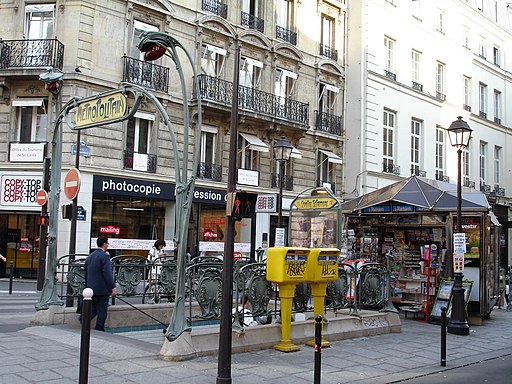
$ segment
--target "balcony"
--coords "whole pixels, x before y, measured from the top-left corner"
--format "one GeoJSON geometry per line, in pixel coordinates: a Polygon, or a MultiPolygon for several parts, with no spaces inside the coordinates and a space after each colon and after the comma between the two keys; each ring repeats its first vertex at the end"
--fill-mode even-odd
{"type": "Polygon", "coordinates": [[[494,117],[494,122],[497,124],[501,125],[501,119],[497,117],[494,117]]]}
{"type": "Polygon", "coordinates": [[[487,118],[487,113],[483,111],[480,111],[479,114],[479,116],[485,119],[487,118]]]}
{"type": "Polygon", "coordinates": [[[332,193],[336,193],[335,187],[335,183],[329,181],[317,179],[316,182],[316,186],[319,187],[329,187],[332,193]]]}
{"type": "Polygon", "coordinates": [[[444,173],[440,171],[437,171],[435,175],[436,180],[445,182],[449,182],[449,177],[444,175],[444,173]]]}
{"type": "Polygon", "coordinates": [[[320,55],[331,59],[335,61],[339,60],[338,59],[338,52],[336,49],[332,48],[331,47],[324,44],[320,43],[320,55]]]}
{"type": "Polygon", "coordinates": [[[480,183],[480,191],[487,194],[491,192],[491,186],[484,183],[480,183]]]}
{"type": "Polygon", "coordinates": [[[271,188],[279,188],[279,183],[280,179],[282,182],[282,186],[284,190],[293,191],[293,176],[288,175],[284,174],[282,178],[280,175],[276,173],[272,173],[271,176],[271,188]]]}
{"type": "Polygon", "coordinates": [[[476,184],[474,183],[476,182],[472,181],[466,179],[465,181],[464,179],[463,186],[466,187],[470,188],[475,189],[476,184]]]}
{"type": "Polygon", "coordinates": [[[396,81],[397,77],[397,75],[395,73],[388,70],[384,70],[384,73],[386,77],[394,81],[396,81]]]}
{"type": "Polygon", "coordinates": [[[276,38],[278,39],[289,43],[295,45],[297,44],[297,33],[285,28],[280,26],[276,26],[276,38]]]}
{"type": "Polygon", "coordinates": [[[250,29],[253,29],[258,31],[262,33],[264,33],[264,20],[261,19],[255,16],[248,13],[242,11],[241,14],[241,25],[250,29]]]}
{"type": "MultiPolygon", "coordinates": [[[[292,99],[278,96],[248,87],[243,86],[239,86],[239,108],[242,110],[260,114],[272,118],[277,118],[307,126],[309,122],[309,104],[300,102],[292,99]]],[[[227,106],[231,107],[231,103],[233,92],[233,83],[206,75],[199,75],[199,91],[203,100],[207,100],[227,106]]]]}
{"type": "Polygon", "coordinates": [[[505,188],[502,188],[498,185],[494,185],[494,187],[493,194],[497,196],[505,196],[505,188]]]}
{"type": "Polygon", "coordinates": [[[64,50],[64,45],[56,39],[35,39],[13,40],[4,40],[0,41],[0,69],[21,68],[29,68],[52,67],[62,70],[63,66],[64,50]]]}
{"type": "Polygon", "coordinates": [[[198,167],[196,174],[197,178],[206,179],[219,182],[222,181],[222,166],[217,164],[213,164],[204,162],[201,162],[198,167]]]}
{"type": "Polygon", "coordinates": [[[335,135],[340,136],[342,135],[342,117],[315,110],[315,126],[316,130],[335,135]]]}
{"type": "Polygon", "coordinates": [[[124,169],[129,169],[151,173],[156,173],[157,156],[152,154],[143,154],[135,152],[131,150],[124,150],[124,169]]]}
{"type": "Polygon", "coordinates": [[[168,92],[169,74],[169,68],[161,66],[148,62],[125,56],[123,56],[123,81],[138,85],[150,89],[167,93],[168,92]]]}
{"type": "Polygon", "coordinates": [[[427,172],[423,170],[420,170],[415,168],[411,168],[411,175],[415,175],[419,177],[425,177],[427,176],[427,172]]]}
{"type": "Polygon", "coordinates": [[[383,171],[384,173],[388,173],[396,175],[400,175],[400,166],[398,165],[387,163],[383,163],[383,171]]]}
{"type": "Polygon", "coordinates": [[[202,10],[219,16],[225,19],[227,18],[227,5],[220,2],[221,1],[215,0],[202,0],[202,10]]]}
{"type": "Polygon", "coordinates": [[[469,112],[471,112],[471,106],[466,104],[463,104],[463,106],[464,110],[465,110],[469,112]]]}
{"type": "Polygon", "coordinates": [[[419,92],[423,92],[423,85],[419,83],[413,81],[412,84],[412,88],[419,91],[419,92]]]}
{"type": "Polygon", "coordinates": [[[444,101],[446,100],[446,96],[445,94],[438,91],[436,93],[436,98],[439,100],[444,101]]]}

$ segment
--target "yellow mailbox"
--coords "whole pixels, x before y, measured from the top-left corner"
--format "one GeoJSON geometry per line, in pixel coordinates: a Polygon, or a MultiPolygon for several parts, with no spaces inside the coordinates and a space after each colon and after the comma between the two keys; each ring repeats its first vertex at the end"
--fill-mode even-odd
{"type": "MultiPolygon", "coordinates": [[[[307,265],[307,281],[310,283],[314,307],[314,316],[323,315],[327,284],[338,279],[338,261],[340,254],[340,250],[336,248],[314,248],[310,250],[307,265]]],[[[326,347],[330,346],[330,343],[322,337],[322,347],[326,347]]],[[[315,346],[315,340],[311,340],[307,342],[308,345],[315,346]]]]}
{"type": "Polygon", "coordinates": [[[296,247],[276,247],[267,249],[267,263],[266,261],[267,280],[278,284],[280,301],[281,320],[282,340],[272,348],[285,352],[290,352],[300,350],[299,346],[292,344],[290,339],[292,307],[292,301],[295,294],[295,288],[297,283],[306,281],[307,277],[306,268],[308,261],[309,249],[296,247]]]}

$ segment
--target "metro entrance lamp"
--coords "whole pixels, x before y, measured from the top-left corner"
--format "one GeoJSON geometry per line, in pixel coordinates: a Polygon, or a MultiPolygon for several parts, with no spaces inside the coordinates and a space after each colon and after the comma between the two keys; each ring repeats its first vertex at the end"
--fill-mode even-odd
{"type": "Polygon", "coordinates": [[[290,159],[293,148],[289,141],[288,141],[283,134],[280,139],[274,144],[273,149],[274,158],[279,164],[279,173],[278,177],[279,189],[278,221],[277,227],[280,228],[282,227],[282,216],[283,188],[285,168],[285,163],[290,159]]]}
{"type": "MultiPolygon", "coordinates": [[[[463,258],[464,253],[456,252],[454,243],[454,253],[452,259],[452,263],[454,279],[454,284],[452,292],[452,309],[449,323],[447,329],[449,333],[459,335],[469,335],[469,326],[466,319],[465,308],[464,288],[462,287],[463,271],[463,262],[459,263],[463,258]]],[[[451,145],[457,148],[458,164],[457,193],[457,232],[454,236],[454,239],[462,233],[462,215],[461,211],[462,199],[461,166],[461,159],[462,149],[468,147],[472,134],[472,130],[460,115],[457,120],[452,122],[449,128],[447,129],[451,145]]]]}

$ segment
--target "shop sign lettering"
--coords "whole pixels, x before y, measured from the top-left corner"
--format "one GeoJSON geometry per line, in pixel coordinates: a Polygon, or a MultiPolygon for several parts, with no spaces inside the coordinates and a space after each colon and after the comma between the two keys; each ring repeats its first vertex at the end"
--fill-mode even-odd
{"type": "Polygon", "coordinates": [[[24,174],[4,174],[1,176],[0,187],[0,206],[32,207],[40,208],[37,203],[36,198],[37,193],[42,187],[42,175],[24,174]]]}
{"type": "Polygon", "coordinates": [[[99,97],[80,102],[77,107],[77,111],[75,117],[76,128],[82,128],[86,127],[106,124],[124,117],[127,111],[127,98],[123,93],[119,92],[107,96],[99,97]]]}
{"type": "Polygon", "coordinates": [[[295,200],[293,204],[299,209],[303,210],[322,209],[329,209],[333,207],[333,206],[337,204],[337,200],[333,198],[327,197],[329,198],[304,198],[295,200]]]}

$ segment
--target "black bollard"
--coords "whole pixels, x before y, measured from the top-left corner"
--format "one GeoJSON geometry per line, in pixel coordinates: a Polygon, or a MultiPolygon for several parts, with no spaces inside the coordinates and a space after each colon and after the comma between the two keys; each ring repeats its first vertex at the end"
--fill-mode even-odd
{"type": "Polygon", "coordinates": [[[314,374],[314,384],[320,384],[321,380],[321,359],[322,337],[322,316],[318,315],[315,319],[315,343],[314,374]]]}
{"type": "Polygon", "coordinates": [[[93,289],[87,288],[83,290],[83,298],[81,319],[82,319],[81,337],[80,356],[79,379],[79,384],[87,384],[88,382],[89,354],[90,344],[90,336],[91,332],[90,327],[91,321],[92,303],[93,289]]]}
{"type": "Polygon", "coordinates": [[[13,276],[14,274],[13,261],[10,261],[10,269],[9,286],[9,294],[12,294],[13,284],[13,276]]]}
{"type": "Polygon", "coordinates": [[[447,308],[443,306],[441,309],[441,366],[444,367],[446,366],[446,331],[447,333],[446,326],[446,316],[447,308]]]}

